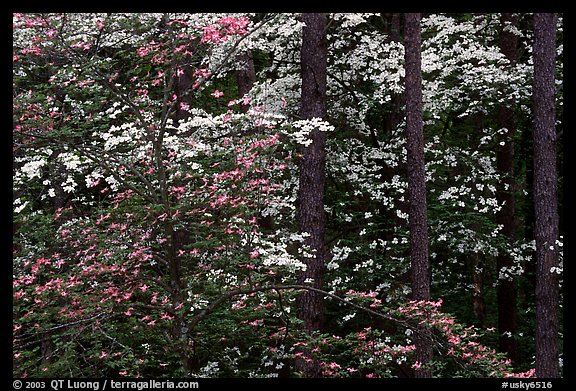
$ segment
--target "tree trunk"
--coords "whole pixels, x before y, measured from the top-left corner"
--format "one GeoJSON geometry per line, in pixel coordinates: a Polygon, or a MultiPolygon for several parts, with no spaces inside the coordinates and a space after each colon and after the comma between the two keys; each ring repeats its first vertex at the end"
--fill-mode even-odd
{"type": "MultiPolygon", "coordinates": [[[[253,57],[251,51],[244,51],[237,56],[237,60],[240,65],[240,68],[236,70],[236,79],[238,90],[238,95],[240,99],[251,90],[256,80],[255,70],[253,57]]],[[[240,107],[243,112],[248,111],[249,106],[242,103],[240,107]]]]}
{"type": "Polygon", "coordinates": [[[486,304],[484,296],[484,265],[482,257],[479,253],[472,253],[470,257],[472,264],[472,282],[473,288],[472,297],[473,311],[478,322],[481,327],[486,323],[486,304]]]}
{"type": "Polygon", "coordinates": [[[559,377],[559,346],[558,342],[559,322],[559,280],[554,268],[558,268],[558,227],[555,112],[555,86],[556,14],[538,13],[534,15],[534,41],[533,45],[534,71],[533,101],[534,107],[534,184],[535,230],[537,270],[536,283],[536,376],[546,378],[559,377]]]}
{"type": "MultiPolygon", "coordinates": [[[[323,281],[325,252],[324,238],[325,230],[324,194],[325,174],[325,150],[326,134],[318,129],[314,129],[310,135],[312,143],[303,149],[303,156],[300,169],[298,200],[298,220],[300,232],[308,234],[304,243],[314,254],[310,257],[305,257],[304,261],[308,268],[299,275],[299,283],[308,284],[321,290],[323,281]]],[[[326,32],[326,15],[321,13],[305,13],[302,17],[304,23],[301,53],[301,67],[302,85],[300,114],[302,119],[325,118],[326,112],[327,47],[326,32]]],[[[310,332],[321,329],[324,309],[323,296],[316,292],[306,291],[298,298],[298,315],[303,321],[303,330],[310,332]]],[[[303,372],[306,377],[320,377],[320,365],[314,360],[298,359],[296,363],[296,369],[303,372]]]]}
{"type": "MultiPolygon", "coordinates": [[[[402,106],[404,99],[404,93],[398,93],[392,92],[389,105],[390,109],[384,121],[383,132],[386,137],[389,137],[391,133],[395,131],[402,121],[403,117],[402,106]]],[[[386,14],[389,21],[387,28],[387,33],[390,41],[395,42],[401,42],[401,13],[392,13],[390,14],[386,14]]]]}
{"type": "MultiPolygon", "coordinates": [[[[523,199],[522,218],[523,237],[528,242],[534,241],[534,228],[535,224],[534,209],[534,175],[533,142],[533,129],[527,126],[522,132],[520,140],[520,151],[521,155],[518,160],[525,162],[523,181],[523,187],[525,191],[523,199]]],[[[521,281],[521,288],[519,297],[519,304],[524,305],[529,302],[531,306],[535,301],[536,271],[536,256],[534,252],[530,258],[524,262],[524,277],[521,281]]]]}
{"type": "MultiPolygon", "coordinates": [[[[407,161],[408,181],[409,219],[410,232],[409,239],[412,274],[412,300],[430,300],[430,270],[428,256],[427,212],[425,176],[423,126],[422,109],[421,64],[421,40],[420,23],[421,15],[417,13],[408,13],[405,17],[405,80],[406,114],[407,161]]],[[[415,377],[431,377],[431,370],[425,367],[432,357],[432,345],[430,329],[425,324],[419,328],[415,338],[416,352],[416,360],[423,366],[415,371],[415,377]]]]}
{"type": "MultiPolygon", "coordinates": [[[[506,134],[500,134],[498,138],[499,144],[497,152],[497,168],[503,179],[497,188],[496,197],[501,208],[496,215],[496,223],[503,226],[502,233],[511,244],[515,239],[516,231],[516,221],[514,192],[515,188],[514,177],[514,157],[515,153],[514,138],[516,131],[515,114],[511,103],[500,103],[497,115],[498,127],[507,129],[506,134]]],[[[517,295],[516,280],[498,280],[497,291],[498,313],[498,329],[500,336],[499,344],[502,351],[507,353],[509,358],[517,364],[519,357],[518,345],[516,335],[518,325],[517,318],[517,295]]],[[[504,13],[501,17],[500,49],[509,61],[511,66],[515,65],[517,58],[517,36],[506,27],[509,26],[515,28],[518,23],[518,16],[510,13],[504,13]]],[[[514,264],[510,255],[501,252],[497,257],[496,262],[498,272],[503,268],[509,268],[514,264]]]]}

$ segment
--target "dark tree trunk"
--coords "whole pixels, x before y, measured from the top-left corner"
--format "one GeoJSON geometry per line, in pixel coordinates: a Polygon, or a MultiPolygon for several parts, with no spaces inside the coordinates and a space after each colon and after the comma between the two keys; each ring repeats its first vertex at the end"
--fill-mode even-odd
{"type": "MultiPolygon", "coordinates": [[[[395,131],[403,119],[402,105],[404,98],[404,93],[398,93],[392,92],[388,112],[385,117],[382,132],[387,137],[394,131],[395,131]]],[[[382,16],[385,21],[385,31],[388,36],[389,41],[394,42],[401,42],[401,27],[402,13],[390,13],[388,14],[382,14],[382,16]]]]}
{"type": "MultiPolygon", "coordinates": [[[[251,90],[256,80],[256,76],[255,71],[254,62],[251,51],[244,51],[238,55],[237,59],[240,66],[236,71],[236,78],[238,90],[238,95],[240,99],[251,90]]],[[[248,110],[249,106],[247,105],[241,104],[241,110],[245,112],[248,110]]]]}
{"type": "Polygon", "coordinates": [[[537,262],[536,289],[536,376],[544,378],[559,377],[559,372],[559,284],[558,275],[553,268],[558,267],[558,247],[556,243],[559,234],[558,229],[556,150],[555,111],[555,82],[556,14],[538,13],[534,15],[534,41],[533,45],[534,69],[533,103],[534,123],[534,190],[536,257],[537,262]]]}
{"type": "MultiPolygon", "coordinates": [[[[471,265],[472,287],[472,308],[479,325],[482,327],[486,323],[487,312],[484,287],[485,283],[485,255],[479,252],[475,252],[469,255],[468,260],[471,265]]],[[[478,139],[483,136],[483,131],[486,120],[484,112],[477,112],[471,116],[471,121],[477,137],[478,139]]],[[[475,232],[479,232],[481,228],[479,223],[473,222],[470,228],[475,232]]],[[[471,94],[473,99],[480,99],[480,97],[475,94],[471,94]]],[[[472,178],[471,185],[476,186],[476,180],[472,178]]]]}
{"type": "MultiPolygon", "coordinates": [[[[427,212],[425,177],[424,148],[422,108],[421,67],[421,40],[420,23],[421,15],[417,13],[408,13],[405,17],[405,80],[406,114],[407,161],[408,181],[409,219],[410,232],[409,239],[412,274],[412,296],[414,300],[430,300],[430,271],[428,253],[427,212]]],[[[424,324],[416,334],[415,342],[416,348],[416,360],[423,366],[415,371],[415,377],[431,377],[431,371],[424,366],[432,357],[432,345],[430,329],[424,324]]]]}
{"type": "MultiPolygon", "coordinates": [[[[521,155],[518,160],[525,162],[523,187],[526,195],[523,197],[522,218],[523,236],[526,241],[530,242],[534,240],[534,228],[535,224],[534,209],[534,170],[533,147],[533,132],[532,127],[526,127],[522,132],[520,140],[520,151],[521,155]]],[[[531,258],[524,262],[524,278],[520,281],[519,302],[533,304],[535,300],[536,272],[536,256],[534,252],[531,258]]]]}
{"type": "MultiPolygon", "coordinates": [[[[497,188],[496,197],[502,207],[496,216],[497,223],[503,226],[502,233],[511,244],[515,239],[516,231],[515,200],[514,195],[515,188],[514,177],[514,136],[516,132],[516,123],[513,102],[500,104],[497,115],[498,127],[507,129],[507,133],[499,135],[499,146],[497,152],[497,168],[503,179],[497,188]]],[[[498,280],[497,296],[498,306],[498,328],[500,336],[499,344],[502,351],[507,353],[511,360],[517,363],[519,356],[518,346],[516,335],[518,325],[517,318],[517,295],[516,280],[498,280]]],[[[500,49],[513,66],[517,60],[517,36],[506,27],[516,27],[518,23],[518,16],[510,13],[504,13],[501,17],[500,49]]],[[[498,272],[503,268],[510,268],[513,264],[513,260],[508,254],[500,253],[496,259],[498,272]]]]}
{"type": "Polygon", "coordinates": [[[484,294],[484,265],[481,254],[475,253],[470,255],[470,259],[472,263],[472,283],[473,289],[472,296],[473,312],[481,327],[486,323],[486,304],[484,294]]]}
{"type": "Polygon", "coordinates": [[[401,27],[401,14],[399,13],[392,13],[390,19],[390,36],[391,40],[396,42],[400,42],[401,36],[400,37],[401,27]]]}
{"type": "MultiPolygon", "coordinates": [[[[311,132],[310,137],[313,142],[303,149],[303,156],[300,167],[298,220],[300,231],[309,235],[305,240],[305,244],[312,250],[314,256],[303,258],[307,268],[299,277],[299,283],[307,283],[310,278],[312,287],[321,289],[323,280],[325,252],[324,238],[325,228],[324,194],[325,174],[325,147],[326,133],[316,129],[311,132]]],[[[302,17],[304,23],[301,53],[301,66],[302,86],[300,115],[302,119],[326,118],[327,41],[326,36],[326,15],[321,13],[305,13],[302,17]]],[[[303,328],[308,332],[321,329],[324,309],[323,296],[316,292],[306,291],[301,294],[298,301],[298,315],[303,321],[303,328]]],[[[296,369],[303,372],[306,377],[320,377],[320,367],[316,361],[297,360],[296,369]]]]}

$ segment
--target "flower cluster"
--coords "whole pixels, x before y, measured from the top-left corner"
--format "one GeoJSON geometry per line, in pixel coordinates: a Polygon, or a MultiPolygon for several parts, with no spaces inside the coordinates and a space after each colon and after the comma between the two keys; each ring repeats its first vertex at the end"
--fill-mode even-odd
{"type": "Polygon", "coordinates": [[[215,24],[210,26],[205,26],[202,28],[203,32],[201,40],[203,42],[208,42],[219,43],[226,42],[229,36],[234,35],[243,35],[247,33],[247,26],[249,25],[250,21],[244,17],[236,18],[228,16],[227,17],[223,17],[217,20],[215,24]]]}

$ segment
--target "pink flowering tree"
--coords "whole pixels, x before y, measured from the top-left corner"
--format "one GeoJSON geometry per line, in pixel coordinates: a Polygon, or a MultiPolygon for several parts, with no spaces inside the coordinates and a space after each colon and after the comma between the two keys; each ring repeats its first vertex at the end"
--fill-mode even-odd
{"type": "Polygon", "coordinates": [[[14,101],[15,203],[17,234],[14,249],[14,363],[18,376],[60,375],[71,374],[75,376],[189,374],[200,370],[213,344],[229,345],[213,337],[232,334],[230,328],[240,322],[248,332],[262,322],[255,316],[275,305],[267,295],[240,297],[219,334],[203,332],[204,306],[232,289],[254,287],[277,276],[290,279],[301,265],[261,221],[267,208],[282,208],[277,188],[292,154],[282,145],[276,122],[260,114],[236,114],[236,101],[230,98],[222,105],[223,93],[209,85],[214,70],[204,66],[215,46],[225,46],[229,57],[248,31],[249,20],[242,17],[181,18],[167,15],[14,15],[14,44],[15,94],[14,101]],[[196,104],[203,96],[209,96],[206,108],[196,104]],[[43,232],[33,232],[41,222],[43,232]]]}
{"type": "MultiPolygon", "coordinates": [[[[431,327],[436,358],[426,364],[439,377],[451,376],[460,377],[483,378],[491,377],[510,378],[534,377],[534,368],[521,372],[515,370],[510,359],[484,343],[483,339],[494,332],[494,328],[484,329],[472,325],[468,326],[458,322],[452,315],[442,312],[442,299],[435,301],[412,301],[394,308],[387,308],[373,291],[361,292],[351,290],[340,296],[327,292],[321,292],[328,298],[354,310],[349,317],[362,316],[370,316],[370,326],[348,333],[340,334],[316,333],[309,337],[304,336],[292,345],[293,355],[305,360],[318,360],[322,369],[322,376],[341,378],[370,378],[413,377],[415,369],[421,368],[423,364],[417,361],[414,354],[415,347],[414,342],[415,334],[419,330],[418,326],[424,322],[431,327]],[[296,349],[300,346],[307,347],[306,353],[296,349]]],[[[302,289],[302,286],[287,286],[286,288],[302,289]]]]}

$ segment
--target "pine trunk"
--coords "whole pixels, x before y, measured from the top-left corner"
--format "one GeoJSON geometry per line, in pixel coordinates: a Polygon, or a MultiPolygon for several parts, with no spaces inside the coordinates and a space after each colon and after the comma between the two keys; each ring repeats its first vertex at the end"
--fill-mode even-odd
{"type": "MultiPolygon", "coordinates": [[[[514,191],[515,187],[514,178],[514,157],[515,153],[514,138],[516,131],[515,113],[512,106],[513,102],[500,104],[497,115],[498,127],[507,129],[507,133],[499,135],[499,146],[497,152],[497,168],[503,179],[497,188],[496,197],[501,208],[496,217],[497,224],[502,225],[502,233],[507,239],[509,243],[514,243],[516,232],[516,223],[514,191]]],[[[507,353],[511,360],[518,364],[519,356],[518,346],[516,335],[518,325],[517,316],[517,295],[516,280],[498,280],[497,294],[498,310],[498,328],[500,336],[499,344],[502,351],[507,353]]],[[[511,66],[515,65],[517,60],[517,36],[509,29],[517,27],[518,21],[518,16],[510,13],[504,13],[501,17],[500,49],[509,61],[511,66]]],[[[513,261],[510,255],[502,252],[497,256],[497,271],[513,266],[513,261]]]]}
{"type": "MultiPolygon", "coordinates": [[[[325,227],[324,195],[325,173],[325,147],[326,137],[325,133],[315,128],[310,135],[312,143],[304,148],[300,169],[298,201],[298,220],[300,232],[308,235],[304,243],[313,254],[303,259],[308,268],[299,275],[299,283],[306,284],[321,289],[323,284],[325,249],[324,239],[325,227]]],[[[326,14],[316,13],[307,13],[302,16],[304,22],[301,53],[301,66],[302,86],[300,115],[302,119],[326,118],[326,86],[327,64],[326,14]]],[[[303,321],[303,329],[308,332],[321,329],[324,310],[323,296],[317,292],[307,290],[298,298],[298,315],[303,321]]],[[[296,361],[296,369],[308,377],[319,377],[321,373],[319,363],[305,351],[305,358],[296,361]]]]}
{"type": "Polygon", "coordinates": [[[534,131],[533,135],[534,145],[534,197],[535,213],[536,269],[536,376],[543,378],[559,377],[559,345],[558,341],[559,323],[559,282],[556,270],[558,266],[558,234],[557,185],[555,111],[555,86],[556,14],[538,13],[534,15],[534,44],[533,48],[534,64],[534,131]]]}
{"type": "MultiPolygon", "coordinates": [[[[430,272],[428,254],[427,211],[425,177],[423,123],[422,112],[421,63],[421,51],[420,14],[408,13],[405,17],[405,80],[406,114],[407,161],[408,179],[409,221],[410,232],[409,237],[412,276],[412,300],[430,300],[430,272]]],[[[417,330],[415,341],[416,348],[415,359],[423,366],[415,370],[415,377],[431,377],[431,370],[424,366],[432,359],[432,342],[430,329],[425,324],[417,330]]]]}
{"type": "MultiPolygon", "coordinates": [[[[236,78],[238,90],[238,95],[240,99],[251,90],[253,86],[256,81],[256,77],[253,57],[251,51],[248,50],[241,53],[237,56],[237,60],[239,64],[239,69],[236,70],[236,78]]],[[[249,106],[242,103],[240,107],[243,112],[248,111],[249,106]]]]}

